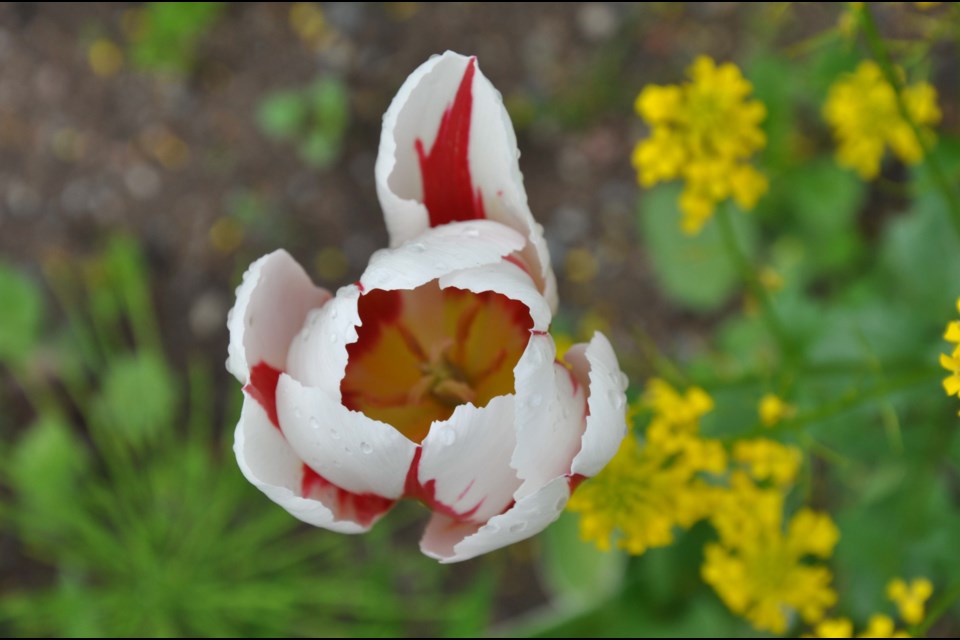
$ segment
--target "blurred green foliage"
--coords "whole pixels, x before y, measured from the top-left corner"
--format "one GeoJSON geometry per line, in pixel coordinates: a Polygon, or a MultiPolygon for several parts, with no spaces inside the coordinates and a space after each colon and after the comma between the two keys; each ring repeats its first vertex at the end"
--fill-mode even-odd
{"type": "Polygon", "coordinates": [[[26,579],[0,596],[0,633],[5,635],[74,636],[396,635],[421,631],[471,636],[488,623],[492,581],[481,571],[471,589],[448,591],[441,568],[416,552],[399,557],[393,550],[397,527],[416,514],[402,510],[362,540],[307,528],[281,509],[269,508],[262,495],[243,479],[226,444],[239,410],[235,402],[223,408],[208,365],[192,360],[186,378],[179,377],[164,355],[156,329],[146,268],[136,243],[118,236],[98,257],[86,260],[59,258],[46,265],[50,283],[67,315],[66,327],[41,341],[42,291],[28,278],[8,267],[0,268],[0,292],[19,312],[3,316],[2,345],[0,359],[34,405],[36,418],[9,447],[0,448],[0,532],[14,536],[29,566],[20,569],[26,579]]]}
{"type": "Polygon", "coordinates": [[[190,71],[196,60],[196,50],[202,37],[220,17],[226,7],[226,2],[152,2],[146,4],[133,19],[135,23],[131,30],[130,56],[133,62],[141,68],[150,71],[184,74],[190,71]]]}
{"type": "Polygon", "coordinates": [[[349,97],[344,83],[333,77],[318,80],[302,90],[279,91],[268,95],[259,103],[256,119],[264,133],[275,139],[295,144],[303,161],[318,168],[328,167],[339,158],[343,141],[349,122],[349,97]]]}

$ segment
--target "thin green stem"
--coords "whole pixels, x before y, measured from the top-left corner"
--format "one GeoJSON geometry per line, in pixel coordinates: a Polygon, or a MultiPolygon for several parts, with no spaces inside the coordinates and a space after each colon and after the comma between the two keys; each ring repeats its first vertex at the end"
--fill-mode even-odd
{"type": "Polygon", "coordinates": [[[793,353],[792,341],[774,307],[766,289],[760,280],[756,270],[741,246],[734,230],[728,205],[721,205],[716,216],[725,248],[745,284],[760,305],[763,320],[768,330],[785,356],[791,357],[793,353]]]}
{"type": "MultiPolygon", "coordinates": [[[[777,431],[794,431],[799,430],[810,424],[831,418],[860,407],[877,399],[939,378],[941,374],[938,370],[928,369],[920,372],[913,372],[890,378],[866,390],[847,394],[831,402],[826,403],[813,410],[801,413],[792,419],[786,420],[777,426],[777,431]]],[[[743,433],[726,437],[725,440],[729,441],[757,437],[770,433],[770,429],[759,422],[743,433]]]]}
{"type": "Polygon", "coordinates": [[[933,150],[933,145],[918,125],[907,107],[902,95],[903,84],[892,62],[884,40],[880,34],[874,17],[868,5],[864,4],[859,11],[860,21],[871,55],[880,67],[885,78],[893,90],[898,110],[901,116],[911,129],[924,152],[924,161],[928,167],[932,178],[947,204],[953,226],[960,238],[960,198],[954,190],[945,170],[933,150]]]}
{"type": "Polygon", "coordinates": [[[930,629],[944,614],[948,612],[955,603],[960,600],[960,584],[955,584],[950,588],[939,598],[931,605],[929,613],[921,624],[911,630],[911,637],[925,637],[930,629]]]}

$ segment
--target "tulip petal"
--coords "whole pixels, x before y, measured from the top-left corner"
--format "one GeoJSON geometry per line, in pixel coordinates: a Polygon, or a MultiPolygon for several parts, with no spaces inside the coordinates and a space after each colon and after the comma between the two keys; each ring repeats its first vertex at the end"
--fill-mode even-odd
{"type": "Polygon", "coordinates": [[[279,250],[259,258],[249,267],[236,291],[237,301],[229,313],[227,323],[230,336],[226,368],[244,385],[249,381],[250,369],[263,362],[277,370],[284,370],[291,340],[300,331],[309,310],[324,306],[331,296],[328,291],[314,286],[302,267],[285,251],[279,250]]]}
{"type": "Polygon", "coordinates": [[[341,398],[340,384],[344,377],[348,358],[347,345],[357,341],[357,327],[361,324],[358,307],[360,291],[356,284],[339,288],[336,295],[324,306],[309,313],[301,331],[290,341],[286,372],[304,385],[319,388],[339,402],[341,398]]]}
{"type": "Polygon", "coordinates": [[[426,230],[414,240],[388,250],[380,250],[374,254],[360,280],[362,290],[381,289],[385,290],[412,289],[447,274],[452,271],[479,267],[500,262],[502,258],[524,247],[523,237],[510,227],[487,220],[476,220],[470,222],[450,224],[426,230]]]}
{"type": "Polygon", "coordinates": [[[483,409],[467,404],[459,405],[448,420],[433,422],[429,433],[422,443],[422,452],[417,470],[417,477],[420,487],[426,487],[434,504],[428,505],[436,510],[465,519],[482,522],[502,512],[512,501],[514,492],[520,484],[510,464],[510,457],[515,445],[514,425],[514,399],[512,395],[494,397],[483,409]]]}
{"type": "Polygon", "coordinates": [[[548,303],[525,271],[513,263],[502,261],[497,263],[456,271],[443,276],[438,280],[441,288],[454,287],[478,293],[492,291],[523,303],[529,309],[534,331],[547,331],[553,314],[548,303]]]}
{"type": "Polygon", "coordinates": [[[614,455],[627,431],[625,415],[627,378],[620,370],[616,356],[607,338],[597,331],[589,343],[575,345],[566,353],[565,360],[571,367],[573,373],[583,386],[588,386],[588,415],[580,449],[572,464],[572,474],[591,477],[599,473],[614,455]]]}
{"type": "Polygon", "coordinates": [[[418,236],[433,224],[484,217],[501,222],[519,231],[530,242],[520,256],[532,266],[533,276],[552,309],[556,309],[556,284],[542,227],[535,222],[529,208],[518,161],[519,153],[512,125],[499,93],[479,69],[475,59],[448,51],[427,61],[411,74],[398,92],[384,118],[376,170],[376,186],[393,247],[418,236]]]}
{"type": "Polygon", "coordinates": [[[383,501],[377,511],[359,516],[348,500],[344,500],[345,492],[331,491],[319,493],[313,492],[310,497],[302,497],[304,465],[278,430],[273,425],[259,403],[247,395],[244,400],[242,411],[235,433],[234,449],[240,469],[245,477],[272,500],[298,519],[306,523],[341,533],[355,534],[367,531],[377,519],[388,511],[392,503],[383,501]]]}
{"type": "Polygon", "coordinates": [[[515,369],[517,402],[516,413],[517,444],[510,463],[523,483],[514,496],[519,500],[531,494],[555,478],[571,474],[571,463],[580,450],[586,416],[585,387],[575,380],[567,368],[555,362],[556,350],[550,335],[533,335],[515,369]]]}
{"type": "Polygon", "coordinates": [[[349,410],[323,389],[304,385],[289,375],[282,374],[277,387],[277,407],[281,428],[294,452],[308,465],[327,480],[348,491],[359,494],[370,494],[391,499],[399,498],[403,493],[406,476],[417,447],[390,425],[372,419],[360,412],[349,410]]]}
{"type": "Polygon", "coordinates": [[[463,561],[536,535],[559,518],[570,496],[570,488],[567,478],[562,477],[555,479],[532,494],[517,501],[515,505],[505,512],[490,519],[486,524],[466,523],[452,519],[445,515],[438,513],[431,518],[420,544],[421,550],[424,554],[446,564],[463,561]]]}

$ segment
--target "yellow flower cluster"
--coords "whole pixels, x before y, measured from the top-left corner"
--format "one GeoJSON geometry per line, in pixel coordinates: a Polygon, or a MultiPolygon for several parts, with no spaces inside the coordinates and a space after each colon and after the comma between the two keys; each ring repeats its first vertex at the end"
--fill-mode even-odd
{"type": "Polygon", "coordinates": [[[887,590],[888,598],[895,603],[902,618],[906,623],[913,625],[919,624],[923,620],[925,613],[925,604],[933,592],[933,585],[928,579],[922,578],[914,579],[908,584],[902,579],[893,579],[888,585],[887,590]]]}
{"type": "MultiPolygon", "coordinates": [[[[919,624],[923,620],[925,613],[925,604],[933,592],[933,585],[929,580],[922,578],[912,580],[909,584],[901,578],[891,580],[887,587],[887,597],[895,603],[903,622],[913,625],[919,624]]],[[[892,617],[882,614],[874,614],[869,620],[866,628],[855,637],[860,638],[910,638],[910,634],[904,630],[898,630],[892,617]]],[[[854,638],[854,624],[847,618],[824,619],[814,627],[814,633],[804,637],[827,638],[854,638]]]]}
{"type": "Polygon", "coordinates": [[[789,611],[796,611],[808,623],[816,623],[837,600],[836,593],[830,585],[832,578],[829,569],[811,560],[829,558],[839,538],[839,532],[829,516],[803,507],[784,525],[784,499],[786,492],[794,482],[801,463],[801,453],[793,447],[762,439],[740,442],[734,447],[733,459],[742,466],[730,472],[730,489],[723,494],[711,519],[720,539],[706,546],[702,575],[731,611],[746,618],[756,629],[781,634],[787,630],[789,611]]]}
{"type": "MultiPolygon", "coordinates": [[[[837,160],[841,165],[856,170],[864,180],[870,180],[878,175],[884,151],[887,145],[904,163],[916,164],[923,158],[923,147],[909,124],[900,114],[894,89],[884,77],[881,69],[875,62],[867,60],[861,63],[853,73],[846,74],[831,86],[822,113],[832,128],[838,145],[837,160]]],[[[920,82],[904,88],[901,96],[906,110],[923,135],[932,139],[934,134],[929,127],[937,124],[941,117],[935,88],[927,82],[920,82]]]]}
{"type": "Polygon", "coordinates": [[[653,417],[645,432],[643,445],[633,433],[625,438],[617,454],[602,472],[579,488],[567,505],[570,510],[581,514],[580,531],[582,539],[595,543],[600,550],[609,550],[613,543],[633,554],[640,554],[651,548],[672,544],[675,527],[687,528],[710,513],[720,489],[708,480],[710,475],[722,474],[726,467],[726,453],[719,442],[702,438],[698,434],[700,417],[712,409],[712,401],[706,393],[696,387],[681,394],[661,380],[652,380],[642,401],[643,406],[653,412],[653,417]]]}
{"type": "Polygon", "coordinates": [[[660,182],[682,178],[686,185],[678,203],[683,214],[682,229],[689,234],[696,234],[710,217],[718,203],[731,197],[745,210],[752,209],[767,189],[767,179],[746,161],[767,143],[760,125],[767,112],[762,102],[748,99],[753,87],[732,62],[718,65],[709,57],[699,56],[688,70],[689,80],[681,85],[647,85],[634,102],[636,111],[651,128],[650,136],[635,146],[632,158],[641,186],[648,187],[660,182]]]}
{"type": "Polygon", "coordinates": [[[773,427],[785,419],[792,417],[796,412],[795,407],[787,403],[777,395],[770,393],[766,393],[761,399],[758,405],[758,412],[762,424],[767,427],[773,427]]]}
{"type": "MultiPolygon", "coordinates": [[[[954,345],[951,355],[941,354],[940,360],[941,364],[950,374],[943,382],[944,387],[948,395],[956,395],[960,398],[960,320],[949,322],[943,338],[954,345]]],[[[958,299],[957,304],[958,313],[960,313],[960,299],[958,299]]]]}

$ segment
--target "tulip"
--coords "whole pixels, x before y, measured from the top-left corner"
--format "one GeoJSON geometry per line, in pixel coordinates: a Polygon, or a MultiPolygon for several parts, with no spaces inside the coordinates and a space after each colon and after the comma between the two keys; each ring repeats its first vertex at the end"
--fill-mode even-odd
{"type": "Polygon", "coordinates": [[[500,96],[473,59],[449,52],[428,60],[407,79],[384,116],[375,182],[392,245],[375,253],[359,281],[333,294],[314,286],[302,268],[282,249],[259,259],[246,271],[228,320],[230,339],[227,367],[242,384],[245,394],[234,447],[240,468],[249,481],[301,521],[341,533],[364,533],[401,498],[417,499],[433,511],[420,550],[442,562],[459,562],[535,535],[559,517],[577,483],[603,469],[625,436],[625,380],[609,341],[598,332],[589,343],[572,346],[561,363],[548,330],[556,305],[556,286],[542,229],[533,219],[522,184],[515,135],[500,96]]]}

